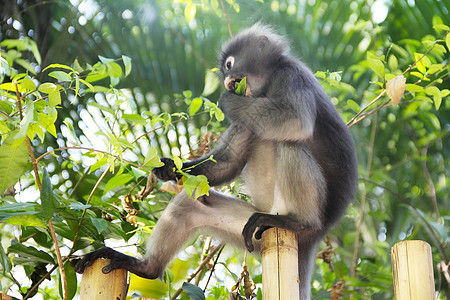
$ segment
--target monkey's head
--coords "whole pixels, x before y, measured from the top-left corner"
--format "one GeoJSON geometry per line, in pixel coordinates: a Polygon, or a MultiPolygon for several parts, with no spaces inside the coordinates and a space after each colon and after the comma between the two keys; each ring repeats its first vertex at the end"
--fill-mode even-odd
{"type": "Polygon", "coordinates": [[[266,85],[280,60],[288,54],[289,50],[289,44],[285,38],[275,33],[272,28],[257,23],[251,27],[242,31],[225,43],[219,54],[219,67],[226,89],[230,91],[235,91],[235,85],[244,77],[246,77],[247,83],[247,87],[246,96],[251,95],[255,97],[264,94],[266,85]]]}

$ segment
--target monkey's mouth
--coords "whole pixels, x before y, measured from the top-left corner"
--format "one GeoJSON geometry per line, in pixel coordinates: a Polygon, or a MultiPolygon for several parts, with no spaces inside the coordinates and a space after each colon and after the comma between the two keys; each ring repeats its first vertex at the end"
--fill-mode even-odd
{"type": "Polygon", "coordinates": [[[224,81],[225,88],[230,91],[235,91],[236,89],[236,85],[241,81],[243,77],[226,77],[224,81]]]}

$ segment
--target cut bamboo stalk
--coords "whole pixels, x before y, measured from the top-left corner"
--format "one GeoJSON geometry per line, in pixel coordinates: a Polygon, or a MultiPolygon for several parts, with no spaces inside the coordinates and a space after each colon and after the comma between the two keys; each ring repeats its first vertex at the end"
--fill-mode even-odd
{"type": "Polygon", "coordinates": [[[435,299],[434,278],[431,252],[431,248],[429,244],[423,241],[414,240],[400,242],[394,245],[391,250],[391,255],[393,271],[394,287],[395,298],[398,300],[430,300],[435,299]]]}
{"type": "Polygon", "coordinates": [[[298,263],[298,244],[296,234],[288,230],[276,228],[270,228],[263,233],[261,246],[262,266],[263,300],[283,300],[287,299],[294,300],[299,300],[299,286],[298,263]]]}
{"type": "Polygon", "coordinates": [[[108,299],[115,300],[125,300],[126,298],[128,288],[127,271],[122,269],[118,269],[114,270],[108,274],[102,274],[102,268],[110,263],[110,259],[97,259],[92,266],[86,268],[83,274],[81,282],[80,299],[83,300],[108,299]]]}

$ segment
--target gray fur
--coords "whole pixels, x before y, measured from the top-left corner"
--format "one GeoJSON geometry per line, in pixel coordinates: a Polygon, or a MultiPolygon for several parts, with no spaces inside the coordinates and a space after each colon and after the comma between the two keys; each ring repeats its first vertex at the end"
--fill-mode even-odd
{"type": "MultiPolygon", "coordinates": [[[[111,265],[104,272],[117,268],[124,268],[143,277],[150,278],[159,277],[170,260],[189,238],[199,231],[205,231],[214,236],[241,247],[247,247],[250,251],[259,246],[258,239],[262,231],[270,227],[279,227],[296,231],[299,239],[299,266],[301,299],[310,299],[310,280],[317,246],[328,231],[341,217],[349,203],[354,199],[357,180],[357,165],[353,141],[344,123],[311,71],[289,53],[288,42],[268,27],[257,24],[235,36],[224,45],[220,54],[219,63],[222,76],[228,83],[245,76],[251,93],[246,97],[235,94],[232,83],[219,99],[219,104],[231,124],[215,148],[206,156],[184,164],[184,168],[193,167],[190,172],[195,175],[205,174],[212,186],[224,184],[241,175],[244,180],[244,187],[254,201],[252,205],[236,198],[211,190],[209,196],[204,196],[193,202],[184,191],[174,198],[157,224],[147,244],[148,252],[142,261],[119,253],[112,254],[111,249],[99,250],[84,260],[76,270],[81,271],[96,257],[108,257],[113,259],[111,265]],[[216,163],[206,159],[213,154],[216,163]]],[[[173,162],[169,159],[163,159],[167,166],[154,170],[158,177],[165,180],[174,179],[173,162]]]]}

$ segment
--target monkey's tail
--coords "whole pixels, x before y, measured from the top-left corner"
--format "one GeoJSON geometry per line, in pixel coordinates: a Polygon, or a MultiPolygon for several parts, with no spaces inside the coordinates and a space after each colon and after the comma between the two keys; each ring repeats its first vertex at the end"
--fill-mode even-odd
{"type": "Polygon", "coordinates": [[[321,239],[314,238],[312,239],[302,239],[299,235],[298,253],[298,257],[299,283],[300,299],[305,300],[311,299],[311,278],[316,259],[316,255],[317,249],[321,239]]]}

